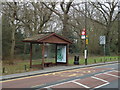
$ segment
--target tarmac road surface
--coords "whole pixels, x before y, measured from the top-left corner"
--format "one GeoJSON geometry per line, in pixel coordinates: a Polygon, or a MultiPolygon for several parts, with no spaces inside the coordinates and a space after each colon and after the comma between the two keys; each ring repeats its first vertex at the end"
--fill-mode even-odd
{"type": "Polygon", "coordinates": [[[75,88],[90,88],[94,89],[98,88],[118,88],[118,81],[120,77],[120,71],[118,69],[118,63],[114,63],[116,64],[110,64],[98,66],[83,68],[68,70],[64,71],[60,71],[51,73],[36,75],[34,76],[24,77],[13,79],[1,81],[3,90],[5,90],[7,87],[8,89],[15,88],[31,88],[40,90],[38,89],[43,88],[75,88]],[[114,87],[113,86],[114,84],[114,87]]]}

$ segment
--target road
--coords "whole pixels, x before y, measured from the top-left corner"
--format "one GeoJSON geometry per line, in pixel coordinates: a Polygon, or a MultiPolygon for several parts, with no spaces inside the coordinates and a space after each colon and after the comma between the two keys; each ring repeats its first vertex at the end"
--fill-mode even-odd
{"type": "Polygon", "coordinates": [[[101,88],[118,88],[118,81],[120,77],[120,71],[118,69],[118,63],[114,64],[110,64],[98,66],[82,68],[70,70],[63,71],[51,73],[37,75],[33,76],[25,77],[14,79],[9,80],[1,81],[3,89],[1,90],[5,90],[6,88],[10,89],[11,88],[31,88],[40,90],[38,89],[43,88],[90,88],[94,89],[101,88]]]}

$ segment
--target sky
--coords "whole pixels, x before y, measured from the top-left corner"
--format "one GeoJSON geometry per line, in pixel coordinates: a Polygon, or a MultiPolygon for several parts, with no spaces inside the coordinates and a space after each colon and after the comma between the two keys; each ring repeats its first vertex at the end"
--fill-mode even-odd
{"type": "MultiPolygon", "coordinates": [[[[15,0],[15,1],[24,2],[30,2],[28,1],[33,2],[41,1],[44,2],[62,2],[63,0],[15,0]]],[[[84,1],[91,2],[89,1],[97,2],[95,1],[102,2],[110,2],[114,1],[118,2],[120,0],[74,0],[75,3],[86,2],[84,1]]],[[[1,0],[1,2],[13,2],[13,0],[1,0]]],[[[71,0],[65,0],[63,1],[68,2],[71,0]]]]}

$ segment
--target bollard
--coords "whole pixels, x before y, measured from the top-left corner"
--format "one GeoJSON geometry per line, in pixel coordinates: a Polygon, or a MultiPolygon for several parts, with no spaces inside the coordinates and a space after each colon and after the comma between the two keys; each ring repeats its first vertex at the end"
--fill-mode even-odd
{"type": "Polygon", "coordinates": [[[3,73],[5,73],[5,66],[3,69],[3,73]]]}
{"type": "Polygon", "coordinates": [[[24,68],[26,72],[26,68],[27,68],[25,64],[24,67],[24,68]]]}

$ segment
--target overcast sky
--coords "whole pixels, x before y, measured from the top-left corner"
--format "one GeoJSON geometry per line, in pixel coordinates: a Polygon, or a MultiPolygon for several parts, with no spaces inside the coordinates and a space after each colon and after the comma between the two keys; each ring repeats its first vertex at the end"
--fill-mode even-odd
{"type": "MultiPolygon", "coordinates": [[[[84,1],[91,2],[89,1],[97,2],[95,1],[104,2],[110,2],[114,1],[118,2],[120,0],[74,0],[75,3],[86,2],[84,1]]],[[[27,1],[28,3],[28,1],[33,2],[39,1],[46,2],[62,2],[63,0],[15,0],[16,1],[23,2],[27,1]]],[[[1,0],[1,2],[13,2],[13,0],[1,0]]],[[[63,1],[68,2],[71,0],[65,0],[63,1]]]]}

